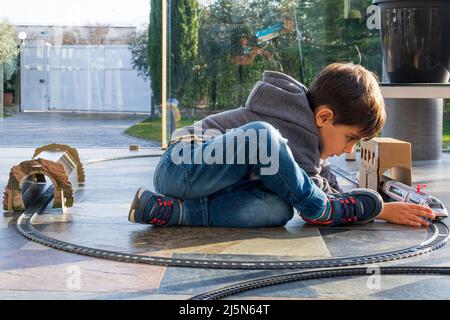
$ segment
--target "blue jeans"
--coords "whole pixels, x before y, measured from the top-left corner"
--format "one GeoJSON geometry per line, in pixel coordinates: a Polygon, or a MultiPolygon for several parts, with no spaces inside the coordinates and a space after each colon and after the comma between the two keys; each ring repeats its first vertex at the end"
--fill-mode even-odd
{"type": "Polygon", "coordinates": [[[274,127],[265,122],[257,121],[245,125],[199,144],[188,142],[179,142],[170,145],[159,161],[154,174],[154,184],[156,192],[182,200],[182,225],[233,227],[255,227],[284,226],[293,216],[293,208],[297,209],[301,215],[313,220],[319,217],[326,207],[327,196],[296,163],[287,142],[274,127]],[[251,172],[258,179],[250,179],[251,172]],[[251,135],[256,132],[266,134],[251,135]],[[222,154],[222,162],[217,161],[222,154]],[[183,157],[184,161],[179,161],[183,157]]]}

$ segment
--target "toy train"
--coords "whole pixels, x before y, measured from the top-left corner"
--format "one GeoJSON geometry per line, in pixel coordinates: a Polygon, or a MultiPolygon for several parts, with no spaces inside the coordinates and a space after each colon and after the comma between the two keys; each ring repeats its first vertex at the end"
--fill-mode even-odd
{"type": "Polygon", "coordinates": [[[447,218],[448,214],[447,210],[440,200],[430,195],[420,192],[409,186],[397,181],[383,181],[381,187],[381,191],[395,201],[400,201],[404,202],[417,204],[429,207],[436,213],[436,220],[441,220],[447,218]]]}

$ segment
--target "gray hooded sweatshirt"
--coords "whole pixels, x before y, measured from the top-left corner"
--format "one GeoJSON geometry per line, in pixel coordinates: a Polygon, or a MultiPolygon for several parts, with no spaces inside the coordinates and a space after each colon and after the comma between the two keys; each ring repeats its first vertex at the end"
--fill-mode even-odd
{"type": "Polygon", "coordinates": [[[325,193],[333,193],[342,191],[337,183],[336,178],[330,170],[329,163],[319,158],[322,147],[322,140],[315,122],[315,117],[307,98],[307,88],[295,79],[283,73],[272,71],[264,71],[262,81],[257,82],[250,93],[244,106],[209,116],[191,126],[182,128],[174,132],[172,139],[179,137],[182,133],[194,133],[194,127],[200,126],[203,131],[207,129],[215,129],[219,134],[255,121],[264,121],[270,124],[279,131],[282,136],[287,140],[295,160],[298,164],[325,193]]]}

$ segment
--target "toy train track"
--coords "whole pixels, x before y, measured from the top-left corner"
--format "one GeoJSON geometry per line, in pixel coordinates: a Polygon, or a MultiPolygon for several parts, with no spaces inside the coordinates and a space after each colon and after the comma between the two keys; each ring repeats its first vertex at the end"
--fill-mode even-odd
{"type": "Polygon", "coordinates": [[[45,208],[53,197],[53,187],[49,187],[40,198],[28,209],[20,216],[17,222],[17,227],[20,233],[28,239],[56,249],[89,256],[124,262],[140,263],[156,265],[183,267],[220,268],[231,269],[302,269],[332,267],[337,267],[376,263],[401,259],[423,254],[439,248],[445,244],[449,238],[449,228],[442,222],[435,223],[431,225],[432,232],[429,238],[425,241],[417,245],[394,251],[362,256],[342,258],[311,260],[283,261],[247,261],[213,260],[178,259],[162,257],[133,254],[121,252],[110,251],[82,246],[52,238],[45,235],[33,227],[33,221],[45,208]]]}
{"type": "MultiPolygon", "coordinates": [[[[305,271],[265,277],[260,278],[235,284],[194,296],[189,300],[215,300],[239,294],[248,291],[270,286],[278,285],[291,282],[308,280],[340,277],[361,276],[371,276],[367,268],[337,268],[335,269],[315,270],[305,271]]],[[[397,266],[395,267],[379,267],[379,275],[450,275],[450,267],[421,267],[397,266]]]]}
{"type": "MultiPolygon", "coordinates": [[[[440,248],[448,242],[450,235],[450,230],[444,222],[438,221],[431,224],[429,238],[423,242],[413,246],[392,251],[361,256],[313,260],[275,261],[241,261],[219,260],[202,260],[141,255],[123,252],[111,251],[83,246],[67,242],[50,237],[37,230],[33,225],[33,220],[43,211],[53,198],[54,192],[52,185],[30,206],[22,213],[17,222],[17,230],[27,239],[52,248],[64,251],[88,256],[124,262],[177,267],[190,267],[224,269],[315,269],[345,267],[378,263],[402,259],[420,255],[440,248]]],[[[214,292],[194,297],[204,299],[218,298],[231,295],[263,286],[308,279],[360,275],[366,272],[366,268],[336,269],[318,270],[274,276],[262,279],[258,279],[224,288],[214,292]]],[[[394,268],[382,267],[383,274],[423,274],[450,274],[449,268],[425,267],[398,267],[394,268]]],[[[91,160],[84,163],[86,165],[107,161],[154,157],[158,157],[161,155],[138,155],[112,158],[91,160]]]]}

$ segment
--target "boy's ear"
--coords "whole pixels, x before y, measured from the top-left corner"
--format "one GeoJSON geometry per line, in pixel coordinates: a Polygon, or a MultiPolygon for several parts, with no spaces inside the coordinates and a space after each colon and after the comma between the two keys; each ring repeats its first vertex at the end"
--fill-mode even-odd
{"type": "Polygon", "coordinates": [[[330,107],[323,105],[325,106],[320,106],[316,109],[315,116],[316,124],[318,127],[322,127],[324,125],[329,123],[333,120],[334,114],[330,107]]]}

